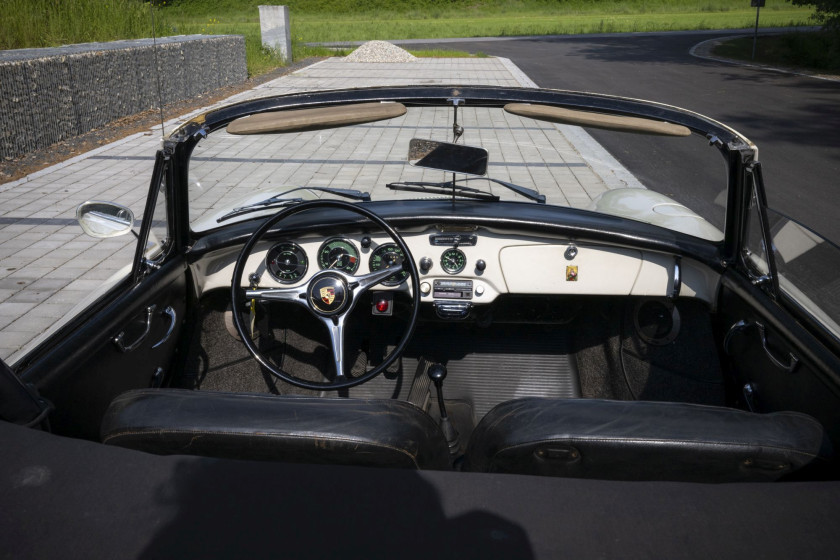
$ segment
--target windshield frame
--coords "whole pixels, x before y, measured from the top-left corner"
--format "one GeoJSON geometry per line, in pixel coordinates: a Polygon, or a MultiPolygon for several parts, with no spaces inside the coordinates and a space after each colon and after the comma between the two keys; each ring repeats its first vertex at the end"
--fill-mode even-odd
{"type": "MultiPolygon", "coordinates": [[[[247,101],[212,110],[195,118],[176,129],[165,144],[176,154],[177,177],[183,200],[188,201],[189,161],[193,151],[200,141],[229,123],[244,116],[285,109],[327,107],[366,102],[397,102],[409,107],[451,107],[454,98],[471,107],[501,108],[510,103],[527,103],[549,105],[568,109],[595,112],[611,115],[652,119],[686,127],[694,133],[704,136],[723,156],[727,169],[727,202],[723,242],[713,242],[721,248],[726,263],[737,262],[741,238],[745,175],[745,166],[757,160],[758,150],[749,140],[731,128],[715,120],[691,111],[660,103],[607,95],[545,89],[484,86],[399,86],[335,90],[290,94],[247,101]]],[[[189,215],[182,207],[184,214],[182,222],[189,231],[189,215]]],[[[204,234],[190,231],[190,235],[199,237],[204,234]]]]}

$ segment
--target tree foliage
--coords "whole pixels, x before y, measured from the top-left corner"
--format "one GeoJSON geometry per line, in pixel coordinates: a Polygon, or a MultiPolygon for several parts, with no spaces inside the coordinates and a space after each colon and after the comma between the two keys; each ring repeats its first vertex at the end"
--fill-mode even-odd
{"type": "Polygon", "coordinates": [[[840,34],[840,0],[790,0],[792,4],[802,6],[813,6],[815,9],[814,18],[817,22],[821,23],[826,31],[830,31],[836,34],[840,34]]]}

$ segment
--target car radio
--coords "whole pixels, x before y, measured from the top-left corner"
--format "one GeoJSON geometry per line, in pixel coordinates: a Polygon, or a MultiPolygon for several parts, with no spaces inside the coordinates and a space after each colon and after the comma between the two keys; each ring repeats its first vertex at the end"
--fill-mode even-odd
{"type": "Polygon", "coordinates": [[[437,299],[472,299],[473,289],[473,284],[472,280],[434,280],[433,291],[433,297],[437,299]]]}

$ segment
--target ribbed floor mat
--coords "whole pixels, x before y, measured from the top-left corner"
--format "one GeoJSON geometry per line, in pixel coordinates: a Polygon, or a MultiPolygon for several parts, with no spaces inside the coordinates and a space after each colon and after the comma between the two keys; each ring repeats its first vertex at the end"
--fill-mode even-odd
{"type": "Polygon", "coordinates": [[[573,398],[581,396],[578,374],[566,332],[554,326],[507,325],[485,329],[453,324],[440,324],[419,329],[402,360],[402,375],[390,379],[384,375],[350,391],[350,396],[358,398],[407,398],[420,358],[441,362],[447,366],[448,374],[444,384],[444,393],[447,400],[463,400],[471,403],[477,420],[498,403],[519,397],[534,396],[573,398]]]}

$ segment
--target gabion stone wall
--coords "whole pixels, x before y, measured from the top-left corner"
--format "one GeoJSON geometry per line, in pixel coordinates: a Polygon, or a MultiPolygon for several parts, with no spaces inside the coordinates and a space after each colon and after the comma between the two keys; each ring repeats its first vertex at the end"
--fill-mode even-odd
{"type": "Polygon", "coordinates": [[[119,118],[159,107],[156,68],[159,73],[163,105],[246,80],[245,39],[241,36],[214,36],[194,35],[158,38],[156,53],[151,39],[147,39],[73,45],[55,48],[0,51],[0,158],[16,157],[86,132],[119,118]]]}

